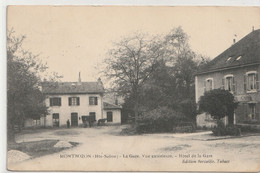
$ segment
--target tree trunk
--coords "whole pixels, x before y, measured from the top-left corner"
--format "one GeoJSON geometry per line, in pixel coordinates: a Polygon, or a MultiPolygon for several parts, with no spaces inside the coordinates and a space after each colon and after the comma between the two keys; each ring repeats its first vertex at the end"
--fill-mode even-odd
{"type": "Polygon", "coordinates": [[[233,115],[229,115],[228,118],[228,124],[229,124],[233,125],[234,123],[234,113],[233,115]]]}
{"type": "Polygon", "coordinates": [[[136,125],[137,122],[139,110],[138,112],[138,103],[135,102],[134,107],[135,123],[136,125]]]}
{"type": "Polygon", "coordinates": [[[187,96],[186,94],[187,98],[191,98],[190,93],[190,81],[188,80],[186,80],[186,92],[187,96]]]}
{"type": "Polygon", "coordinates": [[[134,110],[135,120],[135,124],[137,124],[137,120],[139,115],[139,101],[138,88],[136,87],[134,87],[134,102],[135,100],[134,106],[134,110]]]}

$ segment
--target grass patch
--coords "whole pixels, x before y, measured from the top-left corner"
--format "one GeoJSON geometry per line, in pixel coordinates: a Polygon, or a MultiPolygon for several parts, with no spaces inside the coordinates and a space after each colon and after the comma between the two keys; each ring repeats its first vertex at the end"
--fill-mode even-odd
{"type": "Polygon", "coordinates": [[[137,132],[135,127],[132,125],[128,127],[121,130],[120,135],[125,136],[131,135],[135,135],[139,133],[137,132]]]}
{"type": "MultiPolygon", "coordinates": [[[[58,148],[52,147],[59,141],[57,140],[44,140],[40,141],[27,142],[17,143],[8,143],[8,151],[11,150],[18,150],[27,154],[34,158],[39,157],[46,155],[52,154],[63,150],[66,148],[58,148]]],[[[70,142],[71,145],[73,145],[73,147],[78,145],[78,143],[74,142],[70,142]]]]}

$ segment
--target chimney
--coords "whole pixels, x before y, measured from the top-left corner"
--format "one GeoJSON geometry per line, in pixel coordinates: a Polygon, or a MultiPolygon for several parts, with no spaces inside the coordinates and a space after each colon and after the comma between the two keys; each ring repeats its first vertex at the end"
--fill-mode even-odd
{"type": "Polygon", "coordinates": [[[252,26],[252,33],[254,30],[254,26],[252,26]]]}
{"type": "Polygon", "coordinates": [[[101,78],[98,78],[98,83],[102,85],[103,85],[101,78]]]}
{"type": "Polygon", "coordinates": [[[79,72],[78,84],[81,84],[81,73],[79,72]]]}
{"type": "Polygon", "coordinates": [[[233,44],[237,43],[236,42],[237,34],[234,34],[233,44]]]}

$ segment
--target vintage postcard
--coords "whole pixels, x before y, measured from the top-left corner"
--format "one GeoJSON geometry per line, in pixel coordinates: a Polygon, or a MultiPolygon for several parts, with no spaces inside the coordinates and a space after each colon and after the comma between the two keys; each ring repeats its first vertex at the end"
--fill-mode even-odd
{"type": "Polygon", "coordinates": [[[12,5],[7,7],[7,121],[7,169],[11,171],[157,171],[260,172],[260,89],[259,85],[260,61],[260,7],[200,7],[138,6],[26,6],[12,5]]]}

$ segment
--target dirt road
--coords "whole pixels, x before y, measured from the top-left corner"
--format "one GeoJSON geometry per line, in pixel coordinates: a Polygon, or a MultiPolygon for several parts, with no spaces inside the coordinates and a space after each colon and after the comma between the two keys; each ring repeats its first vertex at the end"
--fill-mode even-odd
{"type": "Polygon", "coordinates": [[[55,130],[51,129],[32,133],[19,135],[16,139],[17,142],[23,142],[47,139],[56,139],[66,141],[78,142],[81,143],[77,147],[53,154],[41,157],[16,164],[8,165],[8,168],[12,170],[25,170],[29,171],[38,170],[51,171],[55,170],[60,171],[127,171],[226,171],[241,172],[239,171],[247,172],[260,170],[260,136],[253,136],[238,138],[233,138],[214,140],[215,138],[209,135],[212,132],[206,132],[187,134],[173,134],[169,133],[128,136],[120,136],[119,133],[122,127],[118,126],[107,126],[109,127],[91,128],[61,129],[55,130]]]}

